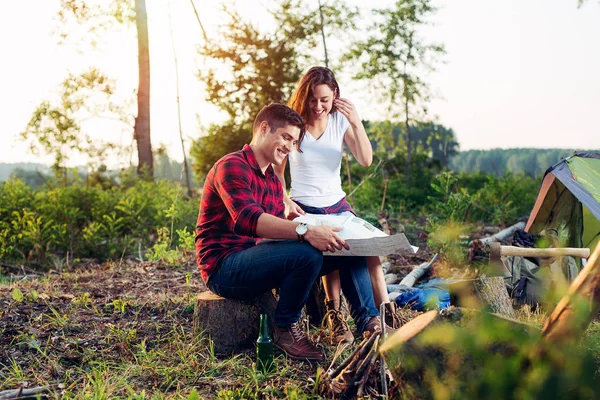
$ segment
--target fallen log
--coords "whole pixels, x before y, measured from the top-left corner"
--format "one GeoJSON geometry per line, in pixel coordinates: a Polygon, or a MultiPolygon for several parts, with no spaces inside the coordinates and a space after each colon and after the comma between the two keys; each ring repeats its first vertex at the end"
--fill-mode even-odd
{"type": "Polygon", "coordinates": [[[38,387],[27,389],[23,388],[1,391],[0,394],[0,400],[16,399],[33,398],[37,398],[41,397],[40,394],[50,392],[50,387],[40,386],[42,387],[38,387]]]}
{"type": "MultiPolygon", "coordinates": [[[[524,229],[526,224],[525,222],[521,221],[509,227],[504,229],[497,233],[491,236],[480,239],[477,239],[484,247],[488,245],[493,242],[501,242],[509,238],[516,231],[520,229],[524,229]]],[[[469,241],[469,247],[473,246],[474,241],[469,241]]]]}
{"type": "Polygon", "coordinates": [[[400,283],[400,285],[404,285],[410,287],[414,286],[415,282],[421,277],[425,274],[437,259],[439,255],[436,253],[430,261],[421,264],[404,277],[400,283]]]}

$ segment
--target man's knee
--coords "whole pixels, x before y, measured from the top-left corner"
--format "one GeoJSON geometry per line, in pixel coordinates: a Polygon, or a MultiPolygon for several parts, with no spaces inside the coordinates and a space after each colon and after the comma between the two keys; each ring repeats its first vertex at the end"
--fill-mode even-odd
{"type": "Polygon", "coordinates": [[[323,253],[319,250],[312,246],[308,244],[304,245],[306,246],[302,246],[302,250],[298,252],[297,256],[299,263],[302,267],[304,269],[308,271],[312,271],[317,274],[319,273],[322,267],[323,263],[323,253]]]}

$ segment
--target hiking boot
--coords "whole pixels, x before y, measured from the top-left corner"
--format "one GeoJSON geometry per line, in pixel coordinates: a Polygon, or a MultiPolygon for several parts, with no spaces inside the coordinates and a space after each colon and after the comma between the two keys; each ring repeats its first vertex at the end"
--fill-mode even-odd
{"type": "Polygon", "coordinates": [[[340,343],[347,344],[353,344],[354,338],[340,308],[340,300],[338,299],[326,302],[326,307],[327,311],[323,319],[323,325],[326,324],[330,334],[330,342],[335,345],[340,343]]]}
{"type": "MultiPolygon", "coordinates": [[[[372,334],[376,332],[381,332],[381,320],[379,316],[375,316],[370,318],[370,319],[367,323],[364,329],[364,332],[369,332],[372,334]]],[[[385,325],[386,333],[386,335],[391,335],[397,330],[392,327],[388,326],[387,322],[385,325]]]]}
{"type": "Polygon", "coordinates": [[[397,307],[395,302],[390,302],[384,303],[385,313],[384,318],[387,325],[393,327],[391,328],[397,329],[402,326],[402,322],[399,316],[397,307]]]}
{"type": "Polygon", "coordinates": [[[285,352],[290,358],[298,360],[303,360],[320,361],[324,360],[324,355],[308,338],[304,332],[301,325],[297,322],[287,327],[279,327],[275,326],[273,332],[273,341],[276,347],[285,352]]]}

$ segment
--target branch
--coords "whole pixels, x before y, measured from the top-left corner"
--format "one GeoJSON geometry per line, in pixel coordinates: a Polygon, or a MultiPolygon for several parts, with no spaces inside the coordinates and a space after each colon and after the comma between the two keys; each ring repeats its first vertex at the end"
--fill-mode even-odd
{"type": "Polygon", "coordinates": [[[378,164],[376,166],[374,171],[368,176],[361,181],[347,196],[347,197],[351,197],[358,189],[360,186],[373,177],[378,173],[378,170],[381,164],[382,164],[382,160],[379,160],[378,164]]]}

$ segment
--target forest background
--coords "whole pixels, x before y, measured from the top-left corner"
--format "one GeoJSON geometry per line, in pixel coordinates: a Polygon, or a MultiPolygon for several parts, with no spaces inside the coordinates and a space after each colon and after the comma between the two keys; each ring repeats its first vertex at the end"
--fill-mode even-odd
{"type": "MultiPolygon", "coordinates": [[[[153,139],[150,108],[152,36],[146,6],[158,4],[142,0],[61,0],[54,17],[57,52],[69,45],[89,58],[84,68],[67,72],[51,97],[33,105],[28,123],[20,130],[19,141],[46,164],[0,164],[0,344],[0,389],[42,384],[62,397],[198,398],[197,388],[203,398],[316,398],[322,369],[303,366],[279,357],[277,371],[269,376],[255,371],[251,353],[225,359],[217,357],[208,339],[193,334],[190,322],[196,292],[205,290],[195,266],[194,233],[203,179],[212,164],[226,153],[238,150],[251,139],[251,122],[259,109],[270,102],[286,102],[302,72],[314,64],[329,65],[346,84],[367,87],[356,103],[375,104],[380,114],[363,121],[374,149],[374,165],[364,169],[347,153],[342,161],[342,185],[358,214],[376,225],[385,220],[393,231],[404,231],[411,242],[421,246],[421,258],[440,251],[442,261],[466,268],[465,235],[485,225],[506,226],[529,216],[544,170],[576,150],[593,151],[595,146],[557,149],[550,134],[536,147],[462,151],[454,129],[430,111],[432,103],[442,95],[432,83],[431,73],[443,71],[448,52],[443,39],[421,34],[431,28],[438,10],[433,0],[395,0],[369,10],[355,8],[350,1],[272,0],[260,5],[268,8],[268,22],[244,15],[234,3],[223,4],[221,28],[205,31],[203,8],[199,1],[168,2],[175,7],[186,7],[198,33],[196,77],[211,111],[194,109],[201,132],[194,136],[184,133],[181,114],[185,112],[175,36],[178,21],[172,21],[170,11],[159,16],[168,27],[175,77],[176,137],[180,156],[153,139]],[[101,68],[97,51],[114,32],[127,33],[135,45],[124,54],[136,64],[135,91],[101,68]],[[207,118],[209,112],[219,113],[219,118],[207,118]]],[[[433,399],[463,393],[462,398],[480,398],[482,392],[500,398],[538,398],[548,391],[561,398],[556,388],[593,388],[600,357],[597,323],[590,334],[593,362],[586,356],[569,358],[563,375],[554,375],[543,365],[522,380],[520,364],[487,358],[492,376],[475,379],[453,376],[449,385],[424,384],[439,391],[433,399]]],[[[473,345],[497,329],[490,325],[461,337],[473,345]]],[[[547,82],[549,88],[570,85],[574,77],[556,74],[547,82]]],[[[559,113],[551,117],[561,126],[574,126],[578,123],[559,113]]],[[[572,8],[582,13],[597,3],[573,0],[572,8]]],[[[539,323],[544,315],[525,311],[526,322],[539,323]]]]}
{"type": "Polygon", "coordinates": [[[462,152],[454,131],[429,112],[429,106],[439,95],[429,82],[430,74],[443,67],[447,54],[443,42],[434,41],[422,33],[431,27],[437,8],[431,0],[398,1],[366,12],[343,2],[271,1],[267,6],[270,22],[263,25],[241,14],[232,2],[222,4],[223,22],[216,32],[206,32],[202,23],[202,10],[192,1],[186,6],[197,22],[199,35],[197,77],[205,91],[205,99],[224,118],[205,127],[205,132],[190,141],[182,132],[178,60],[170,12],[168,18],[175,68],[178,117],[183,162],[173,160],[164,145],[152,146],[149,113],[150,71],[148,20],[145,1],[114,0],[106,3],[89,0],[62,0],[55,18],[57,46],[70,46],[93,55],[103,44],[104,37],[120,29],[138,38],[138,90],[130,96],[119,90],[119,82],[91,63],[83,72],[69,72],[57,90],[59,95],[39,103],[19,137],[37,157],[52,160],[51,167],[33,169],[31,164],[0,166],[2,182],[0,253],[1,259],[45,265],[49,256],[67,261],[91,257],[99,260],[134,254],[143,259],[158,244],[170,251],[182,247],[190,249],[199,191],[208,168],[221,156],[242,147],[251,138],[251,120],[261,107],[271,102],[286,102],[301,73],[313,64],[325,64],[365,86],[376,97],[384,119],[363,121],[375,150],[375,161],[370,168],[361,168],[348,153],[343,161],[342,180],[350,201],[361,214],[374,223],[383,215],[420,224],[423,218],[434,231],[436,222],[451,218],[466,222],[510,223],[529,214],[543,170],[578,149],[504,149],[462,152]],[[131,142],[103,140],[89,133],[91,120],[106,128],[106,139],[114,136],[110,129],[132,138],[131,142]],[[73,160],[85,160],[85,167],[73,167],[73,160]]]}

